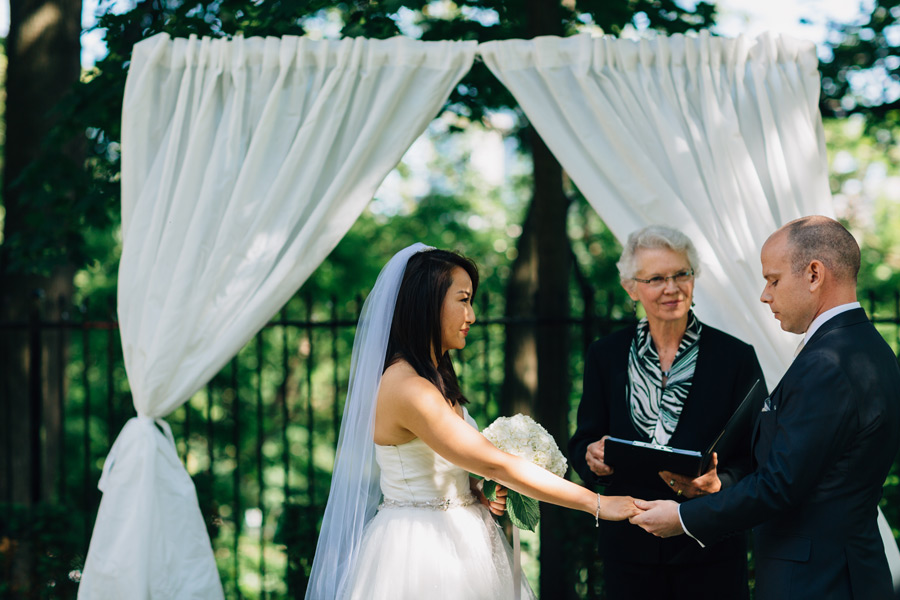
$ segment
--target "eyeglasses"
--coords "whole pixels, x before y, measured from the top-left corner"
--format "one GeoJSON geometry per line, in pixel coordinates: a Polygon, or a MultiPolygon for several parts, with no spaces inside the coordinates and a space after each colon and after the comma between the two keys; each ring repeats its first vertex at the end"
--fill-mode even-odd
{"type": "Polygon", "coordinates": [[[648,285],[651,288],[656,289],[663,288],[669,280],[672,280],[676,285],[685,284],[692,281],[694,277],[694,273],[693,270],[687,270],[668,276],[657,276],[647,279],[642,279],[633,277],[632,280],[638,282],[648,285]]]}

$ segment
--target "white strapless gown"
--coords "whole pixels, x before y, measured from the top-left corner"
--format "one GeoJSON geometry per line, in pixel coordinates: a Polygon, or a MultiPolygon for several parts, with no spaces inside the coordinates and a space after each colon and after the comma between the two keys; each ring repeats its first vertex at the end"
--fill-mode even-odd
{"type": "MultiPolygon", "coordinates": [[[[358,600],[504,600],[513,598],[512,552],[501,530],[486,507],[477,502],[469,489],[469,474],[440,456],[418,438],[397,446],[376,446],[376,458],[381,470],[380,483],[384,501],[376,515],[366,528],[357,559],[343,597],[358,600]]],[[[521,598],[530,600],[534,596],[523,575],[521,598]]],[[[478,427],[465,411],[466,422],[478,427]]]]}

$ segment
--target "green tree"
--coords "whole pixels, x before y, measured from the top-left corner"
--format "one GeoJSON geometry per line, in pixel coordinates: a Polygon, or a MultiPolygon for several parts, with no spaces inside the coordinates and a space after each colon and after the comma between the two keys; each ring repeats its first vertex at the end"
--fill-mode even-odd
{"type": "MultiPolygon", "coordinates": [[[[67,240],[64,253],[45,250],[38,257],[50,264],[61,255],[72,257],[79,266],[84,263],[87,237],[78,235],[89,225],[96,230],[112,231],[118,210],[117,179],[121,104],[127,65],[133,44],[160,31],[174,35],[302,35],[322,19],[340,23],[340,36],[386,37],[403,34],[424,39],[470,39],[480,41],[542,35],[570,35],[591,27],[617,35],[638,17],[641,26],[671,34],[710,26],[714,15],[713,6],[701,1],[689,10],[670,0],[559,1],[535,0],[462,0],[454,4],[411,0],[333,3],[314,0],[306,2],[230,0],[185,3],[156,0],[140,0],[133,9],[119,15],[108,13],[99,18],[98,28],[105,29],[109,52],[62,110],[68,124],[88,133],[88,169],[76,163],[67,176],[84,219],[68,233],[67,240]]],[[[517,255],[505,294],[509,316],[534,315],[538,324],[511,328],[507,342],[508,380],[506,403],[510,409],[534,414],[562,444],[568,436],[568,404],[558,399],[570,397],[570,341],[566,328],[557,324],[570,315],[569,291],[573,252],[566,233],[571,194],[565,191],[562,168],[522,116],[511,96],[478,62],[449,99],[447,109],[460,115],[462,123],[482,123],[491,111],[510,110],[519,116],[517,135],[533,163],[532,190],[518,242],[517,255]],[[511,365],[531,365],[523,371],[511,365]]],[[[542,533],[544,596],[571,595],[572,568],[565,551],[563,514],[551,508],[544,514],[542,533]]],[[[51,165],[33,163],[34,185],[38,190],[39,174],[51,165]]],[[[37,258],[22,254],[22,263],[34,264],[37,258]]],[[[58,159],[52,167],[63,170],[68,163],[58,159]]],[[[116,247],[109,233],[110,247],[116,247]]]]}
{"type": "Polygon", "coordinates": [[[900,154],[897,143],[900,138],[900,2],[893,0],[876,0],[869,10],[862,11],[854,22],[844,24],[832,23],[825,57],[821,62],[822,82],[821,104],[830,158],[830,179],[838,213],[860,241],[863,253],[859,287],[883,302],[882,306],[868,305],[870,311],[883,310],[894,301],[893,297],[900,284],[900,239],[897,235],[897,225],[900,220],[900,194],[897,189],[900,154]]]}
{"type": "Polygon", "coordinates": [[[900,103],[900,4],[894,0],[875,0],[870,10],[865,10],[865,5],[860,4],[860,15],[855,21],[848,23],[830,23],[830,32],[825,46],[826,56],[821,60],[822,88],[820,107],[824,117],[842,117],[851,114],[863,114],[870,128],[897,123],[900,103]]]}
{"type": "MultiPolygon", "coordinates": [[[[68,235],[68,210],[77,202],[75,189],[65,186],[66,169],[80,169],[84,150],[79,136],[58,136],[55,149],[43,144],[53,131],[64,128],[64,121],[55,109],[80,79],[81,0],[23,0],[10,3],[10,27],[5,46],[7,60],[4,158],[3,163],[3,241],[0,247],[0,322],[27,323],[32,316],[38,293],[54,298],[71,295],[74,265],[65,251],[68,235]],[[35,189],[26,184],[29,170],[50,152],[66,157],[62,167],[42,173],[42,185],[35,189]],[[55,260],[47,262],[35,259],[48,253],[47,248],[57,249],[55,260]]],[[[48,440],[58,440],[62,423],[57,399],[65,393],[58,385],[64,378],[41,360],[43,356],[66,352],[65,336],[42,340],[40,344],[29,344],[29,333],[24,327],[5,330],[0,338],[0,409],[3,416],[0,447],[0,500],[30,506],[55,499],[60,449],[48,440]],[[36,364],[46,365],[39,371],[36,364]]],[[[11,589],[22,596],[38,589],[29,577],[38,561],[39,543],[24,538],[12,555],[11,589]]],[[[59,305],[52,301],[52,314],[59,305]]]]}
{"type": "MultiPolygon", "coordinates": [[[[897,145],[900,133],[900,2],[893,0],[876,0],[867,8],[862,3],[859,17],[853,23],[831,23],[825,58],[821,61],[822,93],[820,102],[830,160],[830,182],[837,212],[861,244],[863,254],[858,288],[869,293],[860,299],[872,318],[897,313],[900,302],[900,152],[897,145]]],[[[900,534],[900,470],[896,461],[885,484],[881,506],[896,535],[900,534]]],[[[900,329],[877,323],[878,328],[896,352],[900,352],[900,329]]]]}

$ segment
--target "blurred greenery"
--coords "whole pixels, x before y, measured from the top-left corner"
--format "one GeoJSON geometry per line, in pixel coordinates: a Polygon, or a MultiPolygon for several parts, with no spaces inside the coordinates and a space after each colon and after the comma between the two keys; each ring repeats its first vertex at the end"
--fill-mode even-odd
{"type": "Polygon", "coordinates": [[[11,586],[13,564],[11,559],[17,553],[28,552],[34,559],[35,579],[41,582],[41,588],[32,598],[74,598],[77,591],[77,576],[71,575],[84,561],[84,550],[75,528],[71,526],[72,515],[66,507],[55,504],[41,504],[26,508],[15,504],[0,503],[0,574],[0,598],[17,598],[11,586]]]}
{"type": "MultiPolygon", "coordinates": [[[[900,152],[894,144],[886,147],[867,131],[863,115],[854,115],[845,119],[827,119],[824,124],[830,160],[830,183],[837,213],[861,244],[862,258],[859,278],[860,300],[875,320],[897,314],[900,288],[900,152]]],[[[900,339],[895,328],[880,327],[885,338],[892,346],[895,352],[900,352],[900,339]]]]}
{"type": "MultiPolygon", "coordinates": [[[[824,123],[830,163],[829,167],[831,191],[834,197],[836,211],[861,244],[862,260],[859,278],[860,300],[881,333],[896,353],[900,355],[900,330],[895,319],[900,315],[900,151],[894,143],[897,125],[858,113],[842,119],[825,119],[824,123]],[[890,136],[877,134],[890,127],[890,136]]],[[[895,538],[900,538],[900,478],[896,461],[884,485],[884,495],[879,505],[892,527],[895,538]]]]}
{"type": "Polygon", "coordinates": [[[824,117],[845,117],[855,113],[863,117],[868,132],[883,142],[887,142],[900,118],[900,40],[897,33],[900,22],[900,4],[895,0],[873,0],[864,4],[859,3],[860,12],[857,18],[845,23],[831,23],[829,27],[828,43],[824,45],[820,69],[822,76],[822,92],[820,106],[824,117]]]}

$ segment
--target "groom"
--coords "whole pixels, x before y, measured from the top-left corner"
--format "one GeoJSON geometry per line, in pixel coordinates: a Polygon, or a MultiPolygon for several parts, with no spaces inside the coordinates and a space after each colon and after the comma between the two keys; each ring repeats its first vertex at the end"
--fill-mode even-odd
{"type": "Polygon", "coordinates": [[[856,279],[860,263],[860,250],[850,233],[834,220],[816,215],[792,221],[775,232],[762,247],[761,260],[766,284],[760,300],[768,305],[784,330],[805,335],[798,355],[765,403],[755,428],[753,450],[757,470],[728,489],[678,505],[672,501],[635,502],[646,511],[630,520],[661,538],[686,533],[703,545],[740,530],[754,528],[757,600],[827,598],[876,600],[893,598],[891,577],[875,519],[883,483],[900,445],[900,371],[897,360],[856,300],[856,279]]]}

